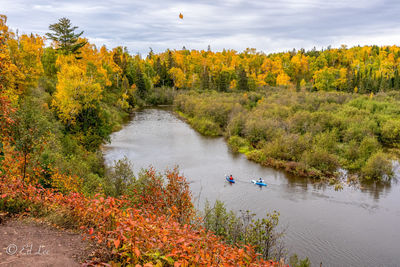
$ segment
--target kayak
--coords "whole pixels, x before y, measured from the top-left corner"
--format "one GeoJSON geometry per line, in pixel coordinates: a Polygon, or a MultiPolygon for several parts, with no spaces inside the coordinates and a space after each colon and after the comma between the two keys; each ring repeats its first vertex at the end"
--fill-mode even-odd
{"type": "Polygon", "coordinates": [[[226,180],[231,183],[235,183],[235,181],[234,180],[230,180],[228,176],[226,176],[226,180]]]}
{"type": "Polygon", "coordinates": [[[252,180],[252,183],[260,186],[267,186],[267,184],[263,182],[259,182],[255,180],[252,180]]]}

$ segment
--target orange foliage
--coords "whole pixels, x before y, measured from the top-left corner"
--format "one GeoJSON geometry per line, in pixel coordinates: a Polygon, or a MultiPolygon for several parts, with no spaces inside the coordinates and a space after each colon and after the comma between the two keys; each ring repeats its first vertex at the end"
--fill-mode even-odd
{"type": "MultiPolygon", "coordinates": [[[[275,266],[275,263],[262,260],[254,251],[252,247],[246,246],[240,248],[227,245],[222,242],[220,238],[211,233],[207,233],[204,228],[191,224],[178,221],[183,216],[191,217],[192,208],[190,204],[190,196],[186,180],[175,170],[167,173],[168,185],[160,192],[156,192],[160,185],[156,174],[152,169],[147,173],[150,177],[148,186],[141,194],[142,205],[134,205],[125,197],[118,199],[110,197],[106,198],[100,195],[89,198],[77,192],[63,194],[53,189],[45,189],[40,186],[24,182],[19,174],[7,164],[5,171],[0,177],[0,207],[6,207],[10,204],[18,202],[23,206],[26,213],[34,212],[39,207],[42,212],[55,212],[59,215],[69,219],[82,229],[86,229],[86,233],[100,244],[106,245],[112,254],[112,261],[124,264],[158,264],[180,266],[198,265],[207,266],[275,266]],[[170,207],[166,214],[163,208],[170,207]]],[[[16,152],[13,163],[16,167],[20,163],[16,152]]],[[[62,179],[62,174],[57,174],[58,179],[62,179]]]]}
{"type": "Polygon", "coordinates": [[[1,94],[1,86],[0,84],[0,143],[4,137],[5,138],[9,136],[9,128],[14,122],[15,121],[11,118],[11,114],[15,111],[15,109],[11,107],[11,104],[7,96],[1,94]]]}

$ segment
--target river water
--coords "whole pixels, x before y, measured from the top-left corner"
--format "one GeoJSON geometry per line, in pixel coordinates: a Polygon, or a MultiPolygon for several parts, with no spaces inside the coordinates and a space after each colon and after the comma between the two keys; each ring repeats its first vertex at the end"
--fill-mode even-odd
{"type": "Polygon", "coordinates": [[[285,242],[289,253],[296,253],[302,258],[308,256],[314,266],[319,266],[321,262],[326,266],[400,266],[400,183],[393,181],[391,185],[367,186],[360,189],[345,186],[343,190],[337,192],[330,186],[312,182],[306,179],[289,176],[283,172],[264,167],[247,160],[245,156],[232,153],[223,138],[206,138],[194,131],[188,124],[177,118],[168,109],[146,109],[135,113],[131,121],[121,130],[112,135],[110,144],[104,147],[104,156],[107,165],[126,156],[133,163],[136,174],[141,168],[148,168],[150,165],[161,171],[177,165],[190,183],[196,207],[202,208],[206,199],[213,203],[217,199],[224,201],[231,210],[251,210],[260,217],[274,210],[280,212],[280,226],[286,228],[285,242]],[[252,184],[249,180],[263,177],[269,186],[262,188],[252,184]],[[230,185],[224,178],[226,174],[232,174],[238,180],[236,184],[230,185]]]}

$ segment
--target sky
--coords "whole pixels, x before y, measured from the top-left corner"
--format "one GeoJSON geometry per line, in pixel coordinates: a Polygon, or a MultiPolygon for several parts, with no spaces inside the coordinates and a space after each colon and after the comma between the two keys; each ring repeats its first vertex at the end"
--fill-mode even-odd
{"type": "Polygon", "coordinates": [[[209,44],[212,51],[220,51],[225,48],[241,51],[247,48],[255,48],[266,53],[285,51],[303,48],[307,50],[315,47],[319,49],[329,46],[338,47],[343,44],[349,47],[359,45],[389,45],[400,44],[400,1],[396,0],[273,0],[215,0],[211,1],[175,0],[156,1],[152,0],[98,0],[94,1],[76,0],[51,1],[47,0],[0,0],[0,14],[8,15],[8,26],[14,30],[18,29],[19,33],[35,33],[43,35],[48,31],[48,26],[62,17],[68,17],[77,28],[84,31],[83,36],[99,47],[105,45],[109,48],[125,45],[130,53],[147,54],[150,47],[156,52],[161,52],[167,49],[180,49],[184,46],[188,49],[206,50],[209,44]],[[178,18],[181,12],[184,19],[178,18]]]}

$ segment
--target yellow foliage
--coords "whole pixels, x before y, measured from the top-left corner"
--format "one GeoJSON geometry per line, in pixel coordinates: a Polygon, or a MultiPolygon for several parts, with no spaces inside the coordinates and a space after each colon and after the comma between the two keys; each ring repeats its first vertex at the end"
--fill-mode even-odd
{"type": "Polygon", "coordinates": [[[266,74],[259,74],[255,80],[256,80],[257,87],[258,86],[266,86],[267,84],[265,80],[266,76],[266,74]]]}
{"type": "Polygon", "coordinates": [[[51,183],[53,187],[58,189],[62,191],[63,192],[80,192],[82,188],[83,184],[83,182],[81,178],[74,176],[70,176],[64,175],[59,173],[57,169],[55,171],[51,178],[51,183]]]}
{"type": "Polygon", "coordinates": [[[41,57],[43,53],[44,42],[43,38],[37,35],[21,35],[18,40],[14,39],[10,39],[8,42],[8,45],[12,61],[17,67],[23,76],[21,76],[18,82],[20,87],[21,88],[25,89],[29,87],[36,87],[38,79],[43,73],[43,69],[41,61],[41,57]]]}
{"type": "Polygon", "coordinates": [[[300,85],[301,89],[305,89],[307,83],[306,82],[303,78],[300,83],[300,85]]]}
{"type": "Polygon", "coordinates": [[[230,82],[230,84],[229,88],[232,89],[236,88],[237,86],[237,81],[238,80],[234,79],[230,82]]]}
{"type": "Polygon", "coordinates": [[[65,63],[60,65],[60,71],[57,76],[58,82],[52,105],[57,109],[59,115],[63,122],[68,123],[74,123],[77,115],[84,109],[93,107],[102,99],[102,88],[100,84],[94,81],[93,77],[88,76],[84,67],[80,66],[74,56],[60,56],[57,63],[63,62],[65,63]]]}
{"type": "Polygon", "coordinates": [[[169,70],[169,74],[173,77],[175,87],[179,88],[183,88],[185,81],[185,76],[183,72],[180,68],[179,68],[174,67],[169,70]]]}
{"type": "Polygon", "coordinates": [[[302,54],[299,53],[292,57],[291,62],[292,65],[296,76],[299,75],[306,73],[308,70],[308,62],[307,57],[302,54]]]}
{"type": "Polygon", "coordinates": [[[0,15],[0,92],[8,97],[12,102],[16,103],[18,99],[19,95],[23,93],[23,87],[19,85],[24,81],[24,76],[18,68],[12,61],[10,56],[8,46],[7,48],[8,40],[13,36],[13,32],[9,32],[8,28],[6,24],[7,18],[5,15],[0,15]]]}
{"type": "Polygon", "coordinates": [[[277,76],[276,83],[279,86],[288,86],[290,83],[290,77],[284,72],[282,72],[277,76]]]}
{"type": "Polygon", "coordinates": [[[345,89],[345,88],[347,85],[347,69],[345,68],[341,68],[339,71],[339,77],[336,81],[336,87],[340,89],[345,89]]]}
{"type": "Polygon", "coordinates": [[[130,97],[126,94],[124,93],[123,92],[122,97],[121,99],[118,99],[117,104],[120,108],[124,109],[128,109],[129,107],[129,102],[128,104],[127,99],[130,97]]]}
{"type": "Polygon", "coordinates": [[[158,75],[157,75],[152,78],[152,82],[153,84],[157,84],[160,80],[160,76],[158,75]]]}

